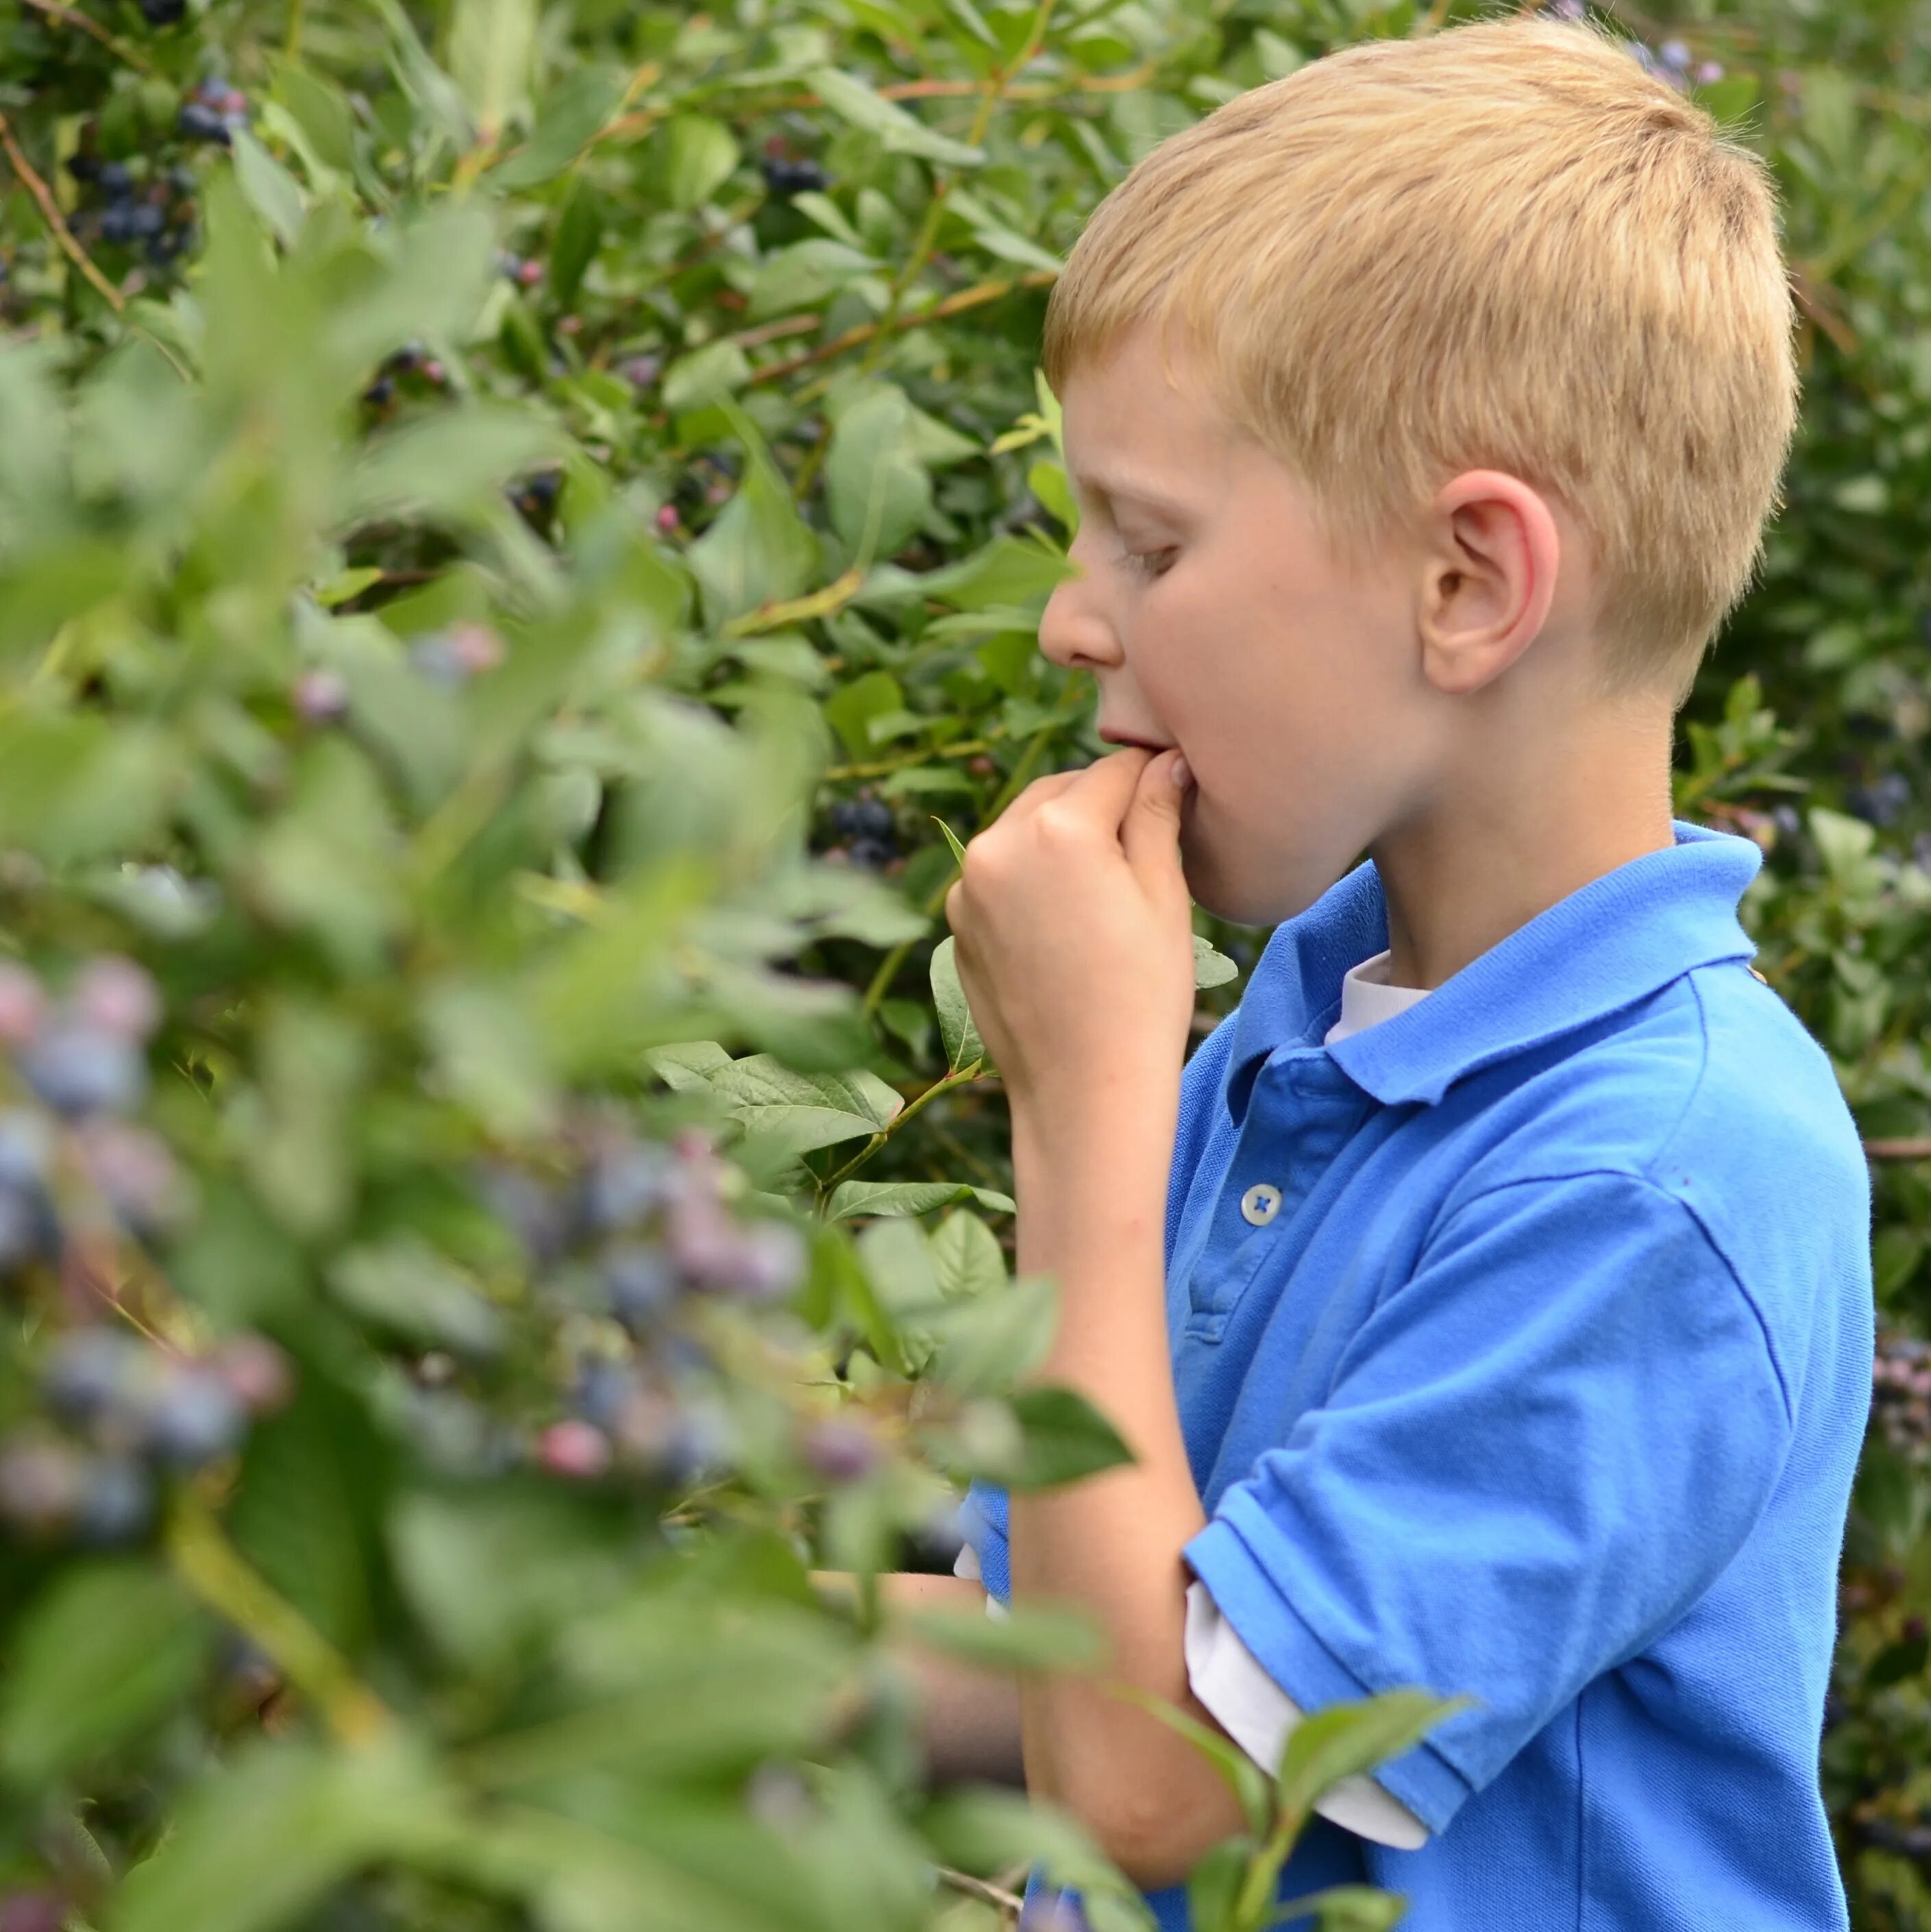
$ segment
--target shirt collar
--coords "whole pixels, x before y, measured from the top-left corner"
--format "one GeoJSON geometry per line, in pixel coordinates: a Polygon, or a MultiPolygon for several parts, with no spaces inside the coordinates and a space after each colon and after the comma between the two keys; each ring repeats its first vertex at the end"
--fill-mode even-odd
{"type": "MultiPolygon", "coordinates": [[[[1637,857],[1588,883],[1509,934],[1410,1008],[1325,1049],[1351,1080],[1384,1104],[1438,1101],[1456,1080],[1636,1003],[1695,968],[1720,960],[1751,958],[1757,949],[1736,916],[1741,896],[1762,866],[1762,852],[1752,840],[1684,820],[1673,820],[1675,844],[1637,857]]],[[[1260,1064],[1282,1047],[1311,1047],[1337,1016],[1345,972],[1389,944],[1385,898],[1372,859],[1352,870],[1308,909],[1275,930],[1237,1012],[1228,1076],[1230,1100],[1240,1114],[1260,1064]]]]}

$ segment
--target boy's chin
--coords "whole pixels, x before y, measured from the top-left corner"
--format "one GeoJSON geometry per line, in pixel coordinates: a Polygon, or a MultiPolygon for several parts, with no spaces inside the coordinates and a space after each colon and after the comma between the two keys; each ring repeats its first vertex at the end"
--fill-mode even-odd
{"type": "Polygon", "coordinates": [[[1336,880],[1302,881],[1289,867],[1231,862],[1217,842],[1203,837],[1198,825],[1183,823],[1180,850],[1184,875],[1195,904],[1214,916],[1240,926],[1273,926],[1291,919],[1318,900],[1336,880]]]}

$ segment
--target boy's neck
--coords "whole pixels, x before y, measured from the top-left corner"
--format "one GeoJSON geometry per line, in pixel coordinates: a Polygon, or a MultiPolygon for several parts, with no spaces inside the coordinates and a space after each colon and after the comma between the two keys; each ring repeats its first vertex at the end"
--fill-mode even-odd
{"type": "Polygon", "coordinates": [[[1660,705],[1632,710],[1602,706],[1573,729],[1546,734],[1530,749],[1502,759],[1477,746],[1429,807],[1386,831],[1369,846],[1387,900],[1390,984],[1433,989],[1544,910],[1618,866],[1675,843],[1670,772],[1673,716],[1660,705]]]}

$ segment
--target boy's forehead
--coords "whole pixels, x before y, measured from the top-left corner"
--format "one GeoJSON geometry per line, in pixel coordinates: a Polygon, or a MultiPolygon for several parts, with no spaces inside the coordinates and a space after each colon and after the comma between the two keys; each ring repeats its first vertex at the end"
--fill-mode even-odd
{"type": "Polygon", "coordinates": [[[1216,464],[1224,457],[1231,429],[1189,357],[1170,346],[1165,370],[1147,331],[1141,330],[1077,365],[1065,380],[1062,406],[1069,468],[1081,486],[1108,496],[1130,495],[1151,500],[1168,493],[1163,487],[1204,464],[1216,464]]]}

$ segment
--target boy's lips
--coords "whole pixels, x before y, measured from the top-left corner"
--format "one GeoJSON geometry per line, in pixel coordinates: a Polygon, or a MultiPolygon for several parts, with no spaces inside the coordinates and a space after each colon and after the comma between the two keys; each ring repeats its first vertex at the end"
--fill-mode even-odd
{"type": "Polygon", "coordinates": [[[1133,734],[1127,734],[1106,727],[1101,727],[1096,734],[1104,741],[1119,746],[1144,748],[1156,754],[1174,748],[1172,746],[1133,734]]]}

